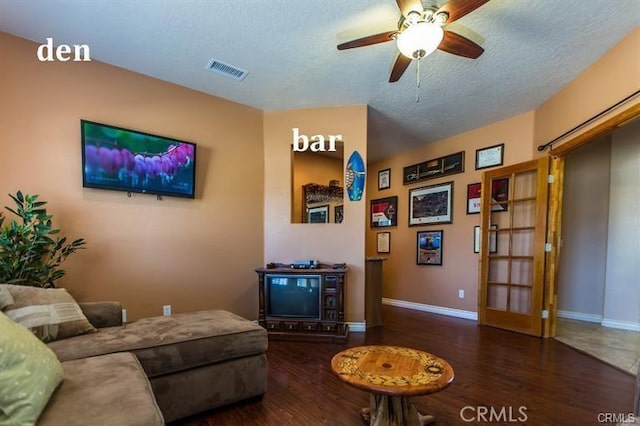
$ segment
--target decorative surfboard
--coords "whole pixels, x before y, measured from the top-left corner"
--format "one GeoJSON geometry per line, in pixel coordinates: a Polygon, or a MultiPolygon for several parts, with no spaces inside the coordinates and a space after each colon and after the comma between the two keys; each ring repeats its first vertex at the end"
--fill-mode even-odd
{"type": "Polygon", "coordinates": [[[351,201],[360,201],[362,197],[364,189],[366,173],[365,170],[365,165],[362,158],[358,152],[354,151],[349,158],[347,163],[345,177],[345,181],[350,202],[351,201]]]}

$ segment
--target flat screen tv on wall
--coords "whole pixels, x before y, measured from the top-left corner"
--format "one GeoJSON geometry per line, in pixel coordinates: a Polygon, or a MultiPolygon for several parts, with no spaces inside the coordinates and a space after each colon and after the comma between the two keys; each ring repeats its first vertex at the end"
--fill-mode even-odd
{"type": "Polygon", "coordinates": [[[81,127],[83,178],[83,187],[153,194],[158,195],[194,198],[195,188],[196,145],[193,143],[85,120],[81,120],[81,127]]]}

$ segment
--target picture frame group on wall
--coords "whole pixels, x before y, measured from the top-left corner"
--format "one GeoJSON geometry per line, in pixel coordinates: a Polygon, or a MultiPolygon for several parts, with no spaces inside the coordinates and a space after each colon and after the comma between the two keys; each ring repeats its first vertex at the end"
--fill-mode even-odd
{"type": "Polygon", "coordinates": [[[416,226],[447,223],[452,223],[453,211],[453,181],[439,184],[412,189],[409,192],[409,226],[416,226]]]}
{"type": "MultiPolygon", "coordinates": [[[[503,204],[492,204],[492,211],[497,212],[504,211],[508,211],[508,203],[507,203],[509,195],[509,178],[500,178],[492,181],[492,203],[505,203],[503,204]]],[[[467,214],[476,214],[480,213],[481,207],[481,183],[479,182],[467,185],[467,214]]]]}
{"type": "Polygon", "coordinates": [[[370,226],[373,228],[397,226],[397,214],[398,196],[389,197],[371,200],[370,205],[370,226]]]}
{"type": "Polygon", "coordinates": [[[378,232],[377,235],[376,243],[377,253],[390,253],[390,232],[378,232]]]}
{"type": "Polygon", "coordinates": [[[417,231],[416,261],[418,265],[443,265],[443,230],[431,230],[427,231],[417,231]]]}
{"type": "Polygon", "coordinates": [[[382,170],[381,169],[378,173],[378,190],[390,189],[391,185],[391,170],[392,169],[389,168],[382,170]]]}
{"type": "Polygon", "coordinates": [[[476,150],[476,154],[475,169],[478,170],[502,165],[504,160],[504,143],[478,149],[476,150]]]}

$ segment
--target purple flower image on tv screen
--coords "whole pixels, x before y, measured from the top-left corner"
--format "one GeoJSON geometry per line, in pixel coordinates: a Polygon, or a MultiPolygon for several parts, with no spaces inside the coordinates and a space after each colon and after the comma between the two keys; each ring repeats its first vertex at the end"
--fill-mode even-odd
{"type": "Polygon", "coordinates": [[[83,178],[84,186],[89,187],[187,197],[194,197],[195,165],[195,144],[168,138],[82,120],[83,161],[83,178]]]}

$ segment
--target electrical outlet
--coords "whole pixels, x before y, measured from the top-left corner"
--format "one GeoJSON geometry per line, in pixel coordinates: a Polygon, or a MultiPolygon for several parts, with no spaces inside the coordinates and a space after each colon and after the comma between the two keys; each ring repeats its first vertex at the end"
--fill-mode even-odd
{"type": "Polygon", "coordinates": [[[464,299],[465,295],[465,291],[463,289],[459,289],[458,294],[458,298],[460,299],[464,299]]]}
{"type": "Polygon", "coordinates": [[[125,323],[127,322],[127,311],[126,309],[122,309],[122,322],[125,323]]]}
{"type": "Polygon", "coordinates": [[[171,305],[164,305],[163,308],[163,316],[171,316],[171,305]]]}

